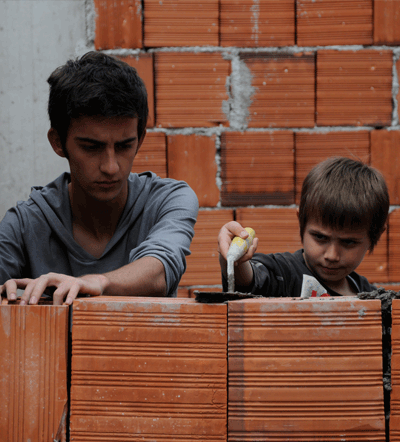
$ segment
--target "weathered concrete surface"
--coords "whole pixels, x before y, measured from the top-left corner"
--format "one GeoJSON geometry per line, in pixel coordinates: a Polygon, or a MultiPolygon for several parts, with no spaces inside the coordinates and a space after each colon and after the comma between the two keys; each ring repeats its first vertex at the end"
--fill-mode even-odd
{"type": "Polygon", "coordinates": [[[68,59],[87,51],[85,15],[85,0],[0,0],[0,143],[0,185],[1,189],[0,208],[0,219],[2,219],[7,209],[14,205],[17,201],[29,197],[31,185],[44,185],[69,168],[67,162],[56,155],[47,140],[49,125],[47,114],[48,86],[46,81],[51,72],[68,59]]]}

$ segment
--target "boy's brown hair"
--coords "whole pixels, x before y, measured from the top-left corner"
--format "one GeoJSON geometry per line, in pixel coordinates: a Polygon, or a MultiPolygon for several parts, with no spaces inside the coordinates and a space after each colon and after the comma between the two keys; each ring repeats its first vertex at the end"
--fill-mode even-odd
{"type": "Polygon", "coordinates": [[[68,60],[66,64],[56,69],[47,80],[50,86],[48,109],[51,127],[56,130],[60,138],[65,156],[68,158],[68,153],[65,147],[68,132],[71,120],[82,116],[125,117],[138,118],[138,139],[140,140],[145,131],[148,117],[148,104],[146,87],[135,69],[120,59],[101,52],[91,51],[76,60],[68,60]]]}
{"type": "Polygon", "coordinates": [[[390,205],[388,191],[385,180],[379,171],[359,161],[343,157],[332,157],[320,163],[311,170],[303,182],[299,210],[300,235],[302,240],[307,223],[310,219],[320,222],[325,226],[338,230],[345,228],[367,228],[371,245],[369,250],[372,251],[385,229],[390,205]]]}

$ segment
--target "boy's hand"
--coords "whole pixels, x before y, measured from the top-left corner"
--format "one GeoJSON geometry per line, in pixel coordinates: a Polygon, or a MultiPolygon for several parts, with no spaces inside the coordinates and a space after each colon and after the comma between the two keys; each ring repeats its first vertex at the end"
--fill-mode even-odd
{"type": "MultiPolygon", "coordinates": [[[[235,221],[231,221],[223,226],[220,231],[218,237],[218,251],[221,257],[226,261],[229,248],[233,238],[237,236],[241,237],[242,239],[246,239],[249,234],[239,223],[235,221]]],[[[247,251],[236,263],[237,265],[250,260],[256,251],[258,243],[258,238],[256,237],[253,241],[252,245],[247,251]]]]}
{"type": "Polygon", "coordinates": [[[0,295],[7,298],[10,302],[17,299],[17,289],[23,289],[24,293],[21,297],[20,305],[32,304],[31,305],[37,304],[40,298],[46,291],[50,287],[55,288],[53,295],[53,305],[62,305],[65,298],[64,304],[70,305],[80,292],[94,296],[100,296],[104,291],[108,283],[108,279],[103,275],[99,274],[93,275],[88,275],[77,278],[61,274],[53,273],[48,274],[43,275],[36,279],[31,279],[27,278],[21,279],[12,279],[7,281],[0,288],[0,295]]]}

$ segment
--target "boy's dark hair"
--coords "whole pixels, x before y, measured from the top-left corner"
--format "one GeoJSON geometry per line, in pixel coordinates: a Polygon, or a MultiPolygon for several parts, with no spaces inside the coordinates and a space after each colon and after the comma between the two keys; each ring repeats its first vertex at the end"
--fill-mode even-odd
{"type": "Polygon", "coordinates": [[[56,69],[47,80],[50,86],[48,110],[51,125],[57,132],[60,138],[64,152],[68,158],[65,146],[69,127],[72,119],[82,116],[96,116],[113,117],[120,116],[138,118],[138,134],[139,140],[145,131],[148,115],[147,92],[144,83],[137,73],[136,69],[121,60],[100,52],[92,51],[75,60],[70,60],[64,65],[56,69]]]}
{"type": "Polygon", "coordinates": [[[388,191],[385,180],[380,172],[362,162],[342,157],[332,157],[320,163],[311,170],[303,182],[299,211],[300,234],[302,241],[307,223],[310,219],[317,220],[324,225],[334,229],[351,228],[367,228],[371,244],[370,251],[374,248],[385,229],[390,205],[388,191]]]}

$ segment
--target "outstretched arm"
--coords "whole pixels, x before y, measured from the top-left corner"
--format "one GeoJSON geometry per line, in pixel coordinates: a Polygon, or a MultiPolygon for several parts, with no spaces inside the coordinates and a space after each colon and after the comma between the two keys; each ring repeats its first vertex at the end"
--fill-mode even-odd
{"type": "Polygon", "coordinates": [[[54,273],[49,273],[34,279],[10,279],[4,285],[0,286],[0,295],[12,301],[17,299],[17,289],[24,289],[21,299],[21,305],[38,303],[39,299],[48,288],[55,288],[53,295],[53,305],[61,305],[65,299],[65,304],[71,305],[78,294],[86,294],[94,296],[106,295],[133,296],[166,296],[166,287],[164,265],[155,257],[144,257],[106,274],[93,274],[76,277],[54,273]]]}
{"type": "MultiPolygon", "coordinates": [[[[190,253],[190,244],[193,237],[198,208],[197,196],[184,182],[175,182],[171,180],[165,185],[157,184],[160,190],[146,202],[149,209],[145,214],[137,233],[137,246],[123,253],[129,253],[126,260],[127,264],[117,269],[113,262],[102,267],[98,274],[93,274],[92,266],[85,276],[74,277],[68,262],[65,258],[64,249],[58,248],[58,260],[52,252],[50,259],[34,273],[31,272],[29,256],[24,253],[25,247],[23,233],[29,237],[35,234],[28,217],[23,220],[18,212],[6,222],[7,231],[0,231],[0,282],[0,293],[3,298],[15,300],[17,296],[17,289],[23,289],[22,304],[36,304],[43,293],[53,293],[55,304],[65,302],[70,305],[78,294],[88,294],[93,296],[106,295],[147,296],[173,296],[186,267],[185,257],[190,253]],[[23,277],[34,274],[30,279],[23,277]],[[65,260],[60,263],[60,258],[65,260]]],[[[43,255],[49,257],[48,249],[44,248],[43,255]]],[[[36,250],[33,259],[39,254],[36,250]]]]}

